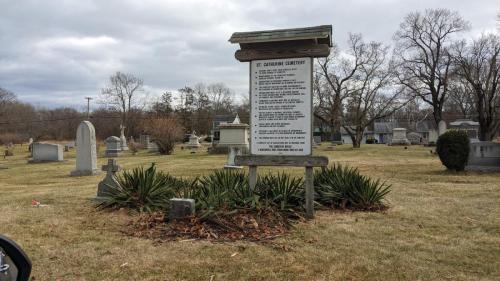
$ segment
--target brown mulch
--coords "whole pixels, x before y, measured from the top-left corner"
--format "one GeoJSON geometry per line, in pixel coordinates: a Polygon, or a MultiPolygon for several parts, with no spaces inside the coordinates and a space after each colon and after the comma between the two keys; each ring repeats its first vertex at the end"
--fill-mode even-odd
{"type": "Polygon", "coordinates": [[[269,240],[284,235],[290,230],[291,226],[289,222],[277,212],[270,210],[258,212],[243,210],[240,210],[226,214],[213,216],[209,219],[202,219],[195,217],[179,220],[167,221],[165,214],[161,213],[143,214],[139,215],[129,222],[123,232],[128,235],[136,237],[151,239],[157,241],[187,239],[200,239],[212,241],[228,241],[243,240],[258,241],[269,240]]]}

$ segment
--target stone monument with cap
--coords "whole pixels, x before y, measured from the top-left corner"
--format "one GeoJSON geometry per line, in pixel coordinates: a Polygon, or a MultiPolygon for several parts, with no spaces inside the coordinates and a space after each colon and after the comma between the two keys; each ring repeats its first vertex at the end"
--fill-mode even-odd
{"type": "Polygon", "coordinates": [[[221,124],[219,128],[220,130],[220,139],[219,143],[228,147],[228,158],[224,168],[228,169],[243,168],[242,166],[237,166],[235,163],[235,157],[238,155],[242,155],[244,151],[248,150],[249,144],[248,138],[248,133],[249,125],[242,123],[241,122],[237,114],[234,121],[230,123],[221,124]]]}
{"type": "Polygon", "coordinates": [[[105,153],[106,157],[118,157],[122,150],[121,143],[121,139],[115,136],[109,136],[105,141],[106,145],[106,149],[105,153]]]}

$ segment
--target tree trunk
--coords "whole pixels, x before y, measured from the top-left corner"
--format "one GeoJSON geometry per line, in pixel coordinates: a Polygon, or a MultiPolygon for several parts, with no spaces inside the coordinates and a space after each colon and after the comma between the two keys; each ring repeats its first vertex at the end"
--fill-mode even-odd
{"type": "Polygon", "coordinates": [[[363,134],[364,128],[361,128],[357,127],[356,130],[353,140],[353,148],[360,148],[363,136],[363,134]]]}

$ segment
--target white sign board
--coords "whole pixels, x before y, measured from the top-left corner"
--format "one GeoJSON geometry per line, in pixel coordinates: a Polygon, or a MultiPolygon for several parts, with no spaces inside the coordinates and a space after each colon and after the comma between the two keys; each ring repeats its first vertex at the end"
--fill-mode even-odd
{"type": "Polygon", "coordinates": [[[251,154],[256,155],[311,155],[312,119],[312,58],[304,58],[259,60],[252,61],[250,69],[251,109],[251,154]]]}

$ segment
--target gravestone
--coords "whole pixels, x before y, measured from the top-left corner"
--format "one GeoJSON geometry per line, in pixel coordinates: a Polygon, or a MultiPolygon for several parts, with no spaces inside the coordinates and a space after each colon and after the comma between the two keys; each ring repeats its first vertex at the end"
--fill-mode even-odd
{"type": "Polygon", "coordinates": [[[199,148],[201,145],[197,136],[195,131],[193,131],[189,138],[189,141],[187,145],[186,146],[187,148],[194,149],[199,148]]]}
{"type": "Polygon", "coordinates": [[[321,145],[322,141],[321,136],[313,136],[313,139],[314,143],[318,144],[316,145],[321,145]]]}
{"type": "Polygon", "coordinates": [[[32,143],[32,159],[28,162],[32,163],[43,162],[52,162],[63,161],[63,151],[62,146],[58,144],[38,143],[32,143]]]}
{"type": "Polygon", "coordinates": [[[171,198],[170,201],[169,219],[181,219],[193,216],[195,213],[195,200],[193,199],[179,198],[171,198]]]}
{"type": "Polygon", "coordinates": [[[470,142],[470,150],[468,158],[468,162],[465,169],[469,171],[496,172],[500,172],[500,143],[497,143],[488,141],[470,142]]]}
{"type": "Polygon", "coordinates": [[[411,132],[407,134],[407,138],[413,146],[414,145],[421,144],[423,139],[421,134],[415,132],[411,132]]]}
{"type": "Polygon", "coordinates": [[[108,161],[107,165],[103,165],[101,170],[106,172],[106,176],[105,177],[98,185],[97,196],[95,199],[97,201],[101,201],[105,198],[109,196],[110,192],[110,190],[118,187],[118,183],[116,179],[115,174],[117,172],[121,169],[121,167],[117,165],[117,163],[115,159],[108,159],[108,161]]]}
{"type": "Polygon", "coordinates": [[[28,143],[28,150],[30,153],[30,157],[33,157],[32,151],[33,139],[34,138],[29,138],[28,143]]]}
{"type": "Polygon", "coordinates": [[[82,121],[78,127],[77,131],[76,144],[77,144],[76,151],[76,169],[71,172],[71,176],[86,176],[95,175],[99,173],[97,166],[97,161],[96,140],[95,131],[94,127],[91,122],[87,121],[82,121]]]}
{"type": "Polygon", "coordinates": [[[76,145],[75,141],[71,141],[66,144],[68,147],[68,148],[72,149],[76,147],[76,145]]]}
{"type": "Polygon", "coordinates": [[[151,142],[150,143],[148,151],[151,152],[159,152],[159,147],[157,143],[153,141],[151,142]]]}
{"type": "Polygon", "coordinates": [[[122,151],[126,151],[129,150],[127,143],[127,141],[124,132],[126,127],[122,125],[120,125],[120,141],[121,149],[122,151]]]}
{"type": "Polygon", "coordinates": [[[237,115],[232,123],[226,123],[219,126],[220,133],[220,137],[219,144],[221,144],[228,147],[229,152],[227,162],[224,167],[226,169],[239,169],[244,167],[238,166],[235,163],[235,157],[238,155],[242,155],[244,150],[247,150],[249,145],[248,138],[248,130],[249,126],[247,124],[241,123],[238,115],[237,115]]]}
{"type": "Polygon", "coordinates": [[[148,135],[140,135],[140,142],[145,149],[151,149],[151,147],[150,136],[148,135]]]}
{"type": "Polygon", "coordinates": [[[440,120],[442,121],[439,121],[438,126],[438,136],[440,136],[446,132],[447,128],[446,122],[444,120],[440,120]]]}
{"type": "Polygon", "coordinates": [[[121,143],[121,139],[115,136],[110,136],[112,137],[108,137],[105,141],[106,145],[106,149],[105,153],[106,157],[118,157],[122,150],[121,143]]]}
{"type": "Polygon", "coordinates": [[[393,132],[392,136],[391,145],[409,145],[411,144],[406,135],[406,128],[393,128],[393,132]]]}
{"type": "Polygon", "coordinates": [[[342,136],[341,132],[334,132],[332,138],[332,144],[336,144],[340,145],[343,144],[342,137],[342,136]]]}

